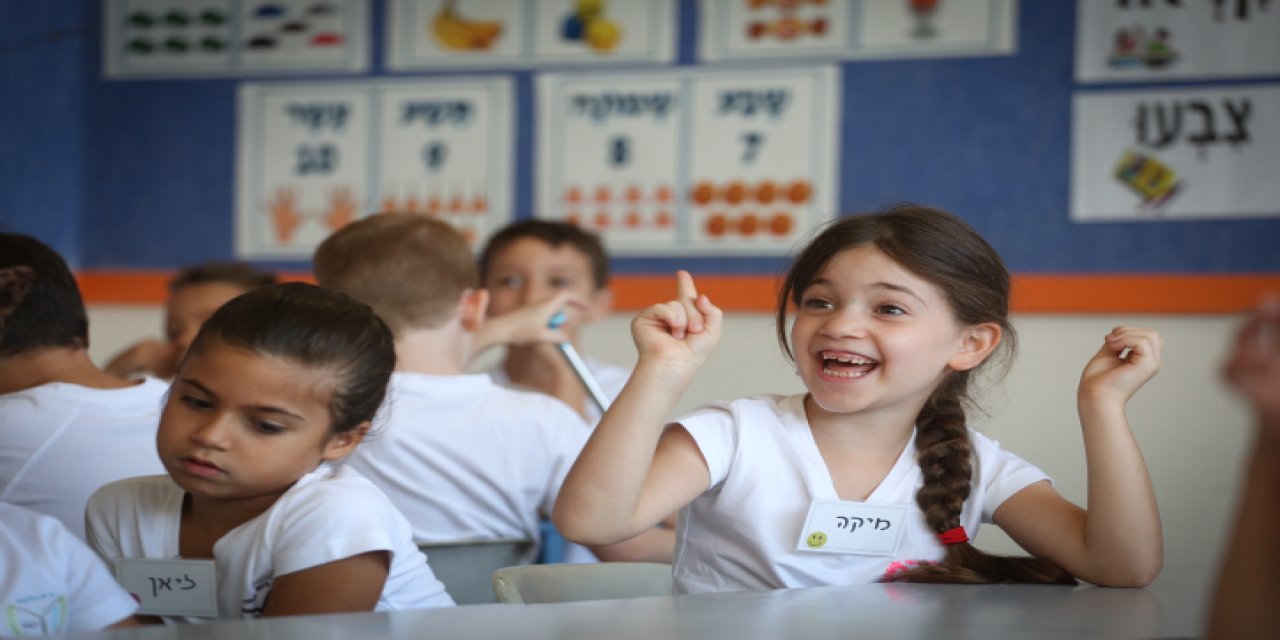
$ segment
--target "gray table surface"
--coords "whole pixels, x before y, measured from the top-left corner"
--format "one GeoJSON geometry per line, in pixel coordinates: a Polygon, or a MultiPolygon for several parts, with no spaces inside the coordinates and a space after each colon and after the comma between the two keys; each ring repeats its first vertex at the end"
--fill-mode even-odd
{"type": "Polygon", "coordinates": [[[143,627],[75,636],[84,638],[149,639],[170,638],[224,640],[247,638],[297,639],[354,638],[507,638],[518,640],[596,638],[634,638],[648,640],[680,638],[752,640],[806,638],[1087,638],[1094,639],[1191,638],[1201,634],[1212,576],[1206,567],[1170,567],[1147,589],[1013,585],[968,586],[881,584],[535,605],[498,604],[384,613],[341,614],[233,621],[176,627],[143,627]]]}

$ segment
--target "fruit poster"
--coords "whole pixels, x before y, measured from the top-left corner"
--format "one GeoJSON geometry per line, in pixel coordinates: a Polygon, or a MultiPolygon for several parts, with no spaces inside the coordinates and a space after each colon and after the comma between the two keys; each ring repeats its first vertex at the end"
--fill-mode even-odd
{"type": "Polygon", "coordinates": [[[1076,79],[1081,82],[1132,82],[1198,78],[1205,79],[1273,75],[1280,75],[1280,4],[1269,0],[1198,0],[1178,2],[1080,2],[1077,7],[1076,79]]]}
{"type": "Polygon", "coordinates": [[[1078,93],[1074,100],[1071,199],[1071,218],[1078,221],[1114,221],[1237,218],[1275,216],[1280,190],[1276,167],[1280,167],[1280,84],[1169,90],[1145,90],[1078,93]]]}
{"type": "Polygon", "coordinates": [[[309,259],[316,245],[330,233],[354,219],[376,211],[393,211],[438,217],[456,226],[474,245],[511,219],[512,89],[508,78],[455,79],[346,83],[246,83],[240,87],[238,116],[236,250],[240,258],[309,259]]]}
{"type": "Polygon", "coordinates": [[[1015,49],[1016,0],[700,0],[700,59],[707,61],[735,59],[792,58],[844,59],[1009,54],[1015,49]]]}
{"type": "Polygon", "coordinates": [[[176,78],[277,73],[360,72],[368,69],[368,0],[107,0],[104,6],[104,75],[111,78],[150,77],[176,78]]]}
{"type": "Polygon", "coordinates": [[[833,216],[838,198],[836,192],[839,89],[837,71],[829,65],[732,71],[685,70],[600,74],[549,74],[539,77],[537,217],[569,220],[600,233],[613,255],[785,255],[817,224],[833,216]]]}
{"type": "Polygon", "coordinates": [[[545,65],[584,65],[618,63],[667,63],[675,60],[675,18],[673,0],[388,0],[386,31],[388,68],[395,70],[427,70],[445,67],[527,67],[545,65]]]}

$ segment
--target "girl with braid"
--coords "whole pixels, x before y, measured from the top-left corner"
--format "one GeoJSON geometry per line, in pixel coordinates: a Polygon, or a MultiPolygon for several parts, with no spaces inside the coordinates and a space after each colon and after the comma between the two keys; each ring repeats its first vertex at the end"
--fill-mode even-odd
{"type": "Polygon", "coordinates": [[[852,584],[889,580],[976,583],[1028,582],[1073,584],[1076,578],[1104,586],[1144,586],[1154,579],[1162,565],[1162,533],[1148,471],[1125,417],[1125,403],[1160,367],[1161,338],[1152,330],[1122,326],[1110,332],[1085,368],[1077,395],[1088,468],[1088,511],[1062,498],[1041,471],[967,427],[965,409],[970,380],[984,363],[1013,351],[1015,336],[1007,314],[1011,279],[999,256],[970,226],[950,213],[903,205],[879,214],[844,218],[825,228],[798,256],[781,286],[777,315],[778,339],[808,391],[794,396],[758,396],[706,407],[668,424],[666,418],[719,339],[723,315],[683,271],[678,273],[678,299],[646,309],[631,324],[639,356],[633,375],[592,436],[562,487],[552,520],[565,536],[581,544],[602,545],[628,539],[680,509],[674,565],[675,592],[686,593],[852,584]],[[981,522],[995,522],[1035,557],[1013,558],[987,555],[967,543],[981,522]]]}

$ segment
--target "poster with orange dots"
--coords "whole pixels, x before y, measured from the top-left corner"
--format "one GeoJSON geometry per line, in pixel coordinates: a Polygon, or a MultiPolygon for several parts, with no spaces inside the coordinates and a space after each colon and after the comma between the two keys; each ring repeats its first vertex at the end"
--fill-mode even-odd
{"type": "Polygon", "coordinates": [[[992,55],[1012,53],[1015,46],[1016,0],[701,0],[700,7],[700,58],[705,61],[736,59],[793,58],[851,59],[932,56],[992,55]]]}
{"type": "Polygon", "coordinates": [[[549,74],[539,77],[538,176],[538,217],[569,220],[601,234],[611,254],[622,256],[706,254],[755,256],[787,254],[812,226],[834,215],[839,87],[833,67],[818,66],[792,69],[574,75],[549,74]]]}
{"type": "Polygon", "coordinates": [[[103,7],[103,68],[105,77],[195,77],[279,73],[360,72],[368,69],[368,0],[106,0],[103,7]]]}
{"type": "Polygon", "coordinates": [[[236,249],[239,258],[308,258],[323,237],[354,219],[378,210],[439,217],[455,226],[475,245],[508,221],[511,208],[512,108],[509,78],[470,78],[352,83],[248,83],[240,87],[238,127],[236,249]]]}

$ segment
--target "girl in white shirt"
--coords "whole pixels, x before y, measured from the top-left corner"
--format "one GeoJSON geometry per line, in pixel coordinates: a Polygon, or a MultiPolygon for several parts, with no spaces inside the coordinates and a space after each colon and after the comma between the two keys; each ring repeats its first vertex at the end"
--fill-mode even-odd
{"type": "Polygon", "coordinates": [[[411,538],[409,524],[380,491],[354,471],[335,465],[358,447],[382,401],[395,363],[392,336],[383,322],[365,305],[341,293],[295,282],[241,294],[218,310],[201,328],[179,370],[162,413],[156,448],[169,475],[128,479],[105,486],[90,501],[87,517],[89,543],[110,563],[122,558],[213,558],[217,569],[218,617],[228,618],[416,608],[453,605],[411,538]]]}
{"type": "Polygon", "coordinates": [[[1003,346],[1009,351],[1015,337],[1008,316],[1010,276],[996,252],[965,222],[943,211],[905,205],[883,213],[837,220],[814,238],[795,260],[778,295],[777,335],[809,393],[790,398],[756,397],[702,410],[664,427],[667,416],[719,339],[723,313],[696,290],[689,273],[678,273],[678,300],[647,308],[631,323],[640,358],[631,379],[603,419],[563,485],[552,520],[568,538],[584,544],[607,544],[629,538],[680,508],[674,571],[677,592],[783,588],[886,580],[1072,583],[1074,576],[1104,586],[1141,586],[1153,580],[1162,565],[1162,539],[1155,499],[1144,461],[1126,422],[1124,404],[1159,368],[1161,339],[1147,328],[1117,327],[1086,366],[1077,394],[1088,467],[1089,511],[1064,499],[1041,472],[967,428],[964,409],[970,377],[1003,346]],[[967,542],[980,520],[997,523],[1035,558],[999,558],[982,553],[967,542]]]}

